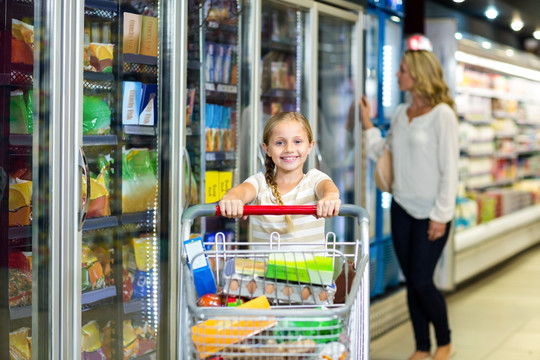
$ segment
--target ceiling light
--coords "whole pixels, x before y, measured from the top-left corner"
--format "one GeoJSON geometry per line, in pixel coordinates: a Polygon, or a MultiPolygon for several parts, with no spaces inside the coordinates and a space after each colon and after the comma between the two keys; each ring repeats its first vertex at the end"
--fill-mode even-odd
{"type": "Polygon", "coordinates": [[[512,57],[514,55],[514,51],[511,49],[507,49],[506,52],[505,52],[508,57],[512,57]]]}
{"type": "Polygon", "coordinates": [[[493,20],[494,19],[499,15],[498,11],[495,7],[491,6],[487,8],[485,12],[485,16],[489,19],[493,20]]]}
{"type": "Polygon", "coordinates": [[[463,37],[462,33],[458,32],[456,32],[455,35],[455,39],[459,40],[463,38],[463,37]]]}
{"type": "Polygon", "coordinates": [[[492,45],[491,43],[487,41],[483,41],[481,44],[481,46],[485,49],[489,49],[493,46],[492,45]]]}
{"type": "Polygon", "coordinates": [[[520,19],[514,19],[510,25],[512,29],[512,30],[517,31],[521,30],[523,28],[524,24],[520,19]]]}
{"type": "Polygon", "coordinates": [[[456,3],[461,3],[465,1],[466,0],[452,0],[456,3]]]}
{"type": "Polygon", "coordinates": [[[533,32],[533,36],[536,40],[540,40],[540,30],[537,30],[533,32]]]}

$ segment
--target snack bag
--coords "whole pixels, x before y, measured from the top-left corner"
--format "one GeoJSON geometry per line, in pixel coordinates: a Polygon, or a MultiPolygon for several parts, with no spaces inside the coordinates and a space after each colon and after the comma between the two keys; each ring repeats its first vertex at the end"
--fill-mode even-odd
{"type": "Polygon", "coordinates": [[[29,134],[28,119],[27,107],[24,99],[24,95],[22,91],[18,90],[11,92],[10,101],[10,133],[15,134],[29,134]]]}
{"type": "Polygon", "coordinates": [[[105,287],[105,278],[101,264],[91,249],[87,245],[83,244],[82,247],[82,292],[98,289],[105,287]]]}
{"type": "Polygon", "coordinates": [[[102,347],[100,332],[99,327],[96,321],[92,320],[83,326],[81,330],[82,334],[81,341],[82,356],[82,360],[106,360],[102,347]]]}
{"type": "Polygon", "coordinates": [[[10,359],[19,360],[31,360],[31,348],[30,344],[28,340],[30,331],[31,329],[27,327],[23,327],[9,333],[9,351],[10,359]]]}
{"type": "Polygon", "coordinates": [[[137,269],[143,271],[148,271],[154,268],[155,263],[159,259],[154,255],[155,246],[153,242],[153,238],[150,236],[146,237],[142,236],[138,238],[133,238],[133,245],[137,269]]]}
{"type": "Polygon", "coordinates": [[[11,43],[12,47],[11,52],[11,62],[13,63],[29,65],[33,65],[34,35],[34,31],[33,26],[16,19],[12,19],[12,34],[11,43]]]}
{"type": "Polygon", "coordinates": [[[27,226],[31,224],[32,220],[32,182],[18,179],[11,178],[9,189],[9,226],[27,226]]]}
{"type": "Polygon", "coordinates": [[[140,149],[134,148],[129,150],[124,149],[123,157],[122,176],[122,209],[123,213],[143,212],[154,208],[157,195],[157,175],[152,164],[149,149],[140,149]]]}
{"type": "Polygon", "coordinates": [[[133,324],[134,329],[136,334],[139,341],[139,345],[138,356],[141,356],[155,349],[156,347],[156,342],[155,333],[150,325],[149,326],[147,321],[141,321],[141,322],[133,324]]]}
{"type": "Polygon", "coordinates": [[[124,320],[123,325],[123,338],[124,356],[124,360],[132,359],[136,357],[139,351],[139,340],[137,337],[135,330],[132,325],[132,323],[130,319],[124,320]]]}
{"type": "MultiPolygon", "coordinates": [[[[97,179],[90,179],[90,202],[88,207],[87,218],[101,217],[105,216],[109,216],[111,214],[109,197],[109,193],[104,183],[104,176],[101,172],[97,179]]],[[[86,179],[84,176],[82,179],[82,192],[83,200],[86,201],[86,179]]]]}
{"type": "Polygon", "coordinates": [[[11,308],[30,305],[32,301],[32,276],[31,272],[15,268],[9,267],[9,307],[11,308]]]}
{"type": "Polygon", "coordinates": [[[114,56],[113,57],[114,44],[90,43],[88,48],[89,58],[89,62],[92,68],[92,71],[107,73],[112,73],[112,69],[114,56]]]}

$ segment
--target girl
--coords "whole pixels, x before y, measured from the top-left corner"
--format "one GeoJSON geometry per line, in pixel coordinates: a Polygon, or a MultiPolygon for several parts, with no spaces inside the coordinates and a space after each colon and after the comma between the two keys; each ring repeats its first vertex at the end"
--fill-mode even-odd
{"type": "Polygon", "coordinates": [[[297,215],[293,217],[272,215],[251,217],[252,230],[251,242],[268,243],[272,232],[279,232],[281,243],[324,243],[324,218],[338,215],[341,203],[339,191],[329,176],[316,169],[311,170],[304,174],[303,166],[315,144],[310,126],[307,120],[302,114],[295,112],[282,112],[272,117],[264,127],[262,147],[266,153],[265,166],[265,173],[260,173],[251,176],[242,183],[230,189],[219,202],[221,214],[231,218],[243,217],[243,205],[252,202],[258,205],[300,205],[317,204],[317,217],[297,215]]]}

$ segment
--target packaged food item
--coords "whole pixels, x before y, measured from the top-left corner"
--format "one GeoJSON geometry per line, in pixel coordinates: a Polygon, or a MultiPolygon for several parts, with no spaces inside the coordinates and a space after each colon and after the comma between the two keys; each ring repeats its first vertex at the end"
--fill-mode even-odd
{"type": "Polygon", "coordinates": [[[133,294],[133,285],[130,273],[124,268],[123,270],[122,277],[123,281],[122,286],[123,298],[123,302],[126,302],[130,301],[133,294]]]}
{"type": "Polygon", "coordinates": [[[99,96],[91,96],[83,95],[83,135],[104,135],[110,133],[111,115],[111,111],[109,105],[99,96]]]}
{"type": "Polygon", "coordinates": [[[148,271],[154,268],[157,258],[155,254],[156,249],[156,245],[152,236],[153,235],[142,235],[139,237],[134,237],[132,240],[135,258],[136,265],[138,270],[143,271],[148,271]]]}
{"type": "Polygon", "coordinates": [[[15,178],[10,178],[9,193],[8,205],[9,211],[9,226],[27,226],[31,224],[32,220],[32,182],[15,178]]]}
{"type": "Polygon", "coordinates": [[[9,304],[10,308],[30,305],[32,302],[32,274],[28,271],[10,267],[8,270],[9,274],[9,304]]]}
{"type": "Polygon", "coordinates": [[[23,91],[19,90],[11,91],[10,102],[10,133],[15,134],[32,134],[32,120],[28,113],[28,108],[23,91]]]}
{"type": "Polygon", "coordinates": [[[99,325],[94,319],[85,324],[81,329],[81,340],[82,360],[106,360],[102,347],[99,325]]]}
{"type": "Polygon", "coordinates": [[[132,299],[142,299],[149,298],[153,292],[155,282],[153,269],[148,271],[144,271],[136,270],[134,273],[133,290],[132,299]]]}
{"type": "Polygon", "coordinates": [[[157,180],[157,175],[152,164],[149,149],[143,148],[133,148],[128,150],[124,148],[123,153],[122,180],[122,209],[123,213],[141,212],[154,209],[155,205],[158,185],[157,180]]]}
{"type": "Polygon", "coordinates": [[[82,244],[82,292],[99,289],[105,287],[105,278],[101,264],[93,252],[86,244],[82,244]]]}
{"type": "Polygon", "coordinates": [[[9,351],[10,359],[15,360],[31,360],[31,345],[28,340],[31,329],[27,327],[23,327],[9,333],[9,351]]]}
{"type": "Polygon", "coordinates": [[[274,329],[274,336],[278,342],[287,341],[292,338],[300,338],[313,339],[316,343],[320,344],[332,342],[338,340],[343,332],[343,324],[340,318],[323,317],[316,317],[303,320],[280,320],[274,329]]]}
{"type": "Polygon", "coordinates": [[[33,26],[17,19],[12,19],[11,58],[12,63],[29,65],[33,65],[34,35],[34,30],[33,26]]]}
{"type": "Polygon", "coordinates": [[[156,347],[156,335],[152,328],[148,323],[149,322],[142,320],[144,321],[134,321],[133,326],[139,342],[139,349],[137,355],[141,356],[155,349],[156,347]]]}
{"type": "Polygon", "coordinates": [[[139,340],[136,333],[131,321],[132,320],[128,319],[123,321],[123,338],[124,360],[132,359],[136,357],[139,351],[139,340]]]}
{"type": "Polygon", "coordinates": [[[92,71],[99,72],[108,73],[112,73],[112,69],[114,56],[114,44],[106,44],[94,42],[90,43],[88,48],[90,64],[92,68],[92,71]]]}

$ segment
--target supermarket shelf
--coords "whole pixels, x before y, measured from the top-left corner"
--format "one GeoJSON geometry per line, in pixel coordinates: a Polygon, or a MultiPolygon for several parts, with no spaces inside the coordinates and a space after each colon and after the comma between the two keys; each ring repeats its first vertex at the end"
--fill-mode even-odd
{"type": "Polygon", "coordinates": [[[14,134],[9,136],[9,141],[12,146],[32,146],[32,135],[14,134]]]}
{"type": "Polygon", "coordinates": [[[207,152],[206,155],[206,161],[215,161],[234,160],[235,158],[235,152],[207,152]]]}
{"type": "Polygon", "coordinates": [[[455,262],[454,267],[454,282],[458,284],[480,273],[533,245],[540,242],[540,205],[535,205],[493,220],[487,223],[478,225],[472,228],[461,231],[455,234],[454,241],[455,262]]]}
{"type": "Polygon", "coordinates": [[[140,300],[134,300],[132,301],[131,301],[124,303],[124,312],[125,314],[139,312],[143,310],[143,302],[140,300]]]}
{"type": "Polygon", "coordinates": [[[145,354],[134,359],[137,360],[155,360],[157,359],[156,355],[157,356],[156,352],[151,352],[153,353],[145,354]]]}
{"type": "Polygon", "coordinates": [[[282,98],[289,99],[293,98],[293,100],[296,96],[296,90],[280,89],[273,89],[267,92],[266,92],[261,95],[262,97],[271,98],[282,98]]]}
{"type": "Polygon", "coordinates": [[[84,79],[91,81],[103,81],[105,82],[114,81],[114,74],[110,73],[106,73],[90,71],[84,71],[84,79]]]}
{"type": "Polygon", "coordinates": [[[123,131],[125,134],[134,135],[155,136],[156,136],[156,128],[155,126],[133,125],[123,125],[123,131]]]}
{"type": "Polygon", "coordinates": [[[81,305],[87,305],[102,301],[116,296],[116,287],[111,286],[101,289],[95,290],[83,293],[81,299],[81,305]]]}
{"type": "Polygon", "coordinates": [[[157,65],[157,57],[138,54],[134,54],[127,53],[123,54],[123,60],[124,62],[140,64],[153,65],[157,65]]]}
{"type": "Polygon", "coordinates": [[[478,88],[468,87],[460,87],[456,87],[456,92],[464,94],[472,95],[481,97],[494,98],[506,100],[516,100],[521,101],[536,102],[537,98],[532,95],[518,94],[510,92],[500,91],[495,90],[491,89],[478,88]]]}
{"type": "Polygon", "coordinates": [[[117,11],[118,3],[114,1],[108,0],[85,0],[85,7],[95,8],[100,9],[113,11],[117,11]]]}
{"type": "Polygon", "coordinates": [[[11,12],[12,16],[17,18],[32,17],[34,16],[34,4],[30,2],[29,2],[12,1],[10,5],[11,7],[11,12]]]}
{"type": "Polygon", "coordinates": [[[32,236],[32,226],[15,226],[13,227],[9,227],[8,234],[8,238],[11,239],[23,238],[27,238],[32,236]]]}
{"type": "Polygon", "coordinates": [[[116,145],[118,144],[118,140],[116,135],[83,135],[83,145],[86,146],[90,146],[111,145],[116,145]]]}
{"type": "Polygon", "coordinates": [[[118,220],[116,216],[110,216],[106,217],[92,218],[88,219],[88,217],[84,222],[83,227],[83,231],[95,230],[105,228],[118,226],[118,220]]]}
{"type": "Polygon", "coordinates": [[[144,223],[148,221],[153,221],[154,215],[154,211],[150,210],[146,212],[132,213],[121,214],[121,223],[124,224],[137,224],[144,223]]]}
{"type": "Polygon", "coordinates": [[[13,308],[10,309],[10,319],[13,320],[27,318],[31,317],[32,313],[32,307],[30,304],[29,306],[25,306],[13,308]]]}

